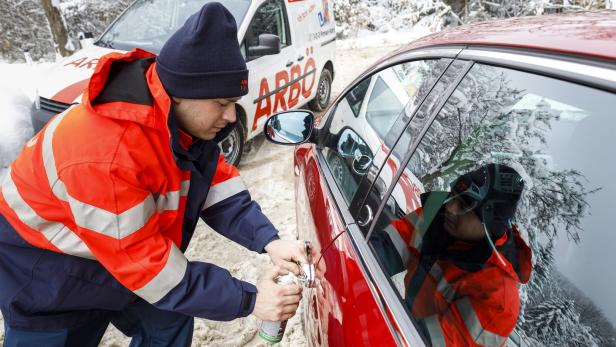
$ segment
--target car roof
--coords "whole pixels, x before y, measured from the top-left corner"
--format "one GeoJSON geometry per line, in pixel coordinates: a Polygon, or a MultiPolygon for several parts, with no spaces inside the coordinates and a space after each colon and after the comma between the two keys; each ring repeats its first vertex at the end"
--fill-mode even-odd
{"type": "Polygon", "coordinates": [[[408,51],[413,49],[444,45],[470,45],[517,48],[546,51],[612,60],[616,60],[616,11],[612,10],[588,12],[514,18],[505,20],[490,21],[460,26],[421,38],[397,50],[396,53],[408,51]]]}

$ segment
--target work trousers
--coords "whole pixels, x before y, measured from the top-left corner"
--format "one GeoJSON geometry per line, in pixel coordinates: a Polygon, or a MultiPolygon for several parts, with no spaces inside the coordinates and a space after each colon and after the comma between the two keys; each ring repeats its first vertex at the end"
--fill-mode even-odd
{"type": "Polygon", "coordinates": [[[96,320],[86,322],[82,325],[70,328],[50,331],[41,331],[10,327],[5,323],[4,347],[22,347],[37,346],[56,347],[65,346],[94,347],[98,346],[109,324],[112,324],[127,336],[132,337],[130,347],[179,346],[190,346],[192,340],[194,321],[192,317],[173,312],[160,310],[140,299],[128,305],[123,311],[113,312],[96,320]]]}

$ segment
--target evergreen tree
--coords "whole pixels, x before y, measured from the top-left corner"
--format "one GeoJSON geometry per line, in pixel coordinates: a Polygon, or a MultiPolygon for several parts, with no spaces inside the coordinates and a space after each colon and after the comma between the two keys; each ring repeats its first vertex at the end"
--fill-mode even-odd
{"type": "Polygon", "coordinates": [[[526,317],[523,327],[524,331],[530,336],[542,342],[547,346],[568,346],[572,347],[593,346],[598,346],[598,340],[593,334],[591,328],[581,323],[573,301],[557,297],[554,298],[526,311],[526,317]]]}

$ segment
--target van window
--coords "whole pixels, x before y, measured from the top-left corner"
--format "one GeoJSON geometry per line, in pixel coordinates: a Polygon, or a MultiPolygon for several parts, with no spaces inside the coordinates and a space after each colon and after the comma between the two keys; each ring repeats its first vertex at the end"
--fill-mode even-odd
{"type": "MultiPolygon", "coordinates": [[[[104,47],[129,51],[135,48],[141,48],[157,54],[169,37],[193,14],[200,10],[203,5],[215,0],[138,0],[125,11],[104,33],[96,44],[104,47]]],[[[251,0],[217,0],[229,10],[235,19],[238,26],[243,22],[251,0]]]]}
{"type": "MultiPolygon", "coordinates": [[[[290,32],[286,10],[284,5],[281,0],[270,0],[261,5],[257,10],[247,30],[242,48],[245,49],[259,45],[259,35],[264,34],[272,34],[278,36],[280,40],[280,48],[283,49],[291,44],[290,32]]],[[[248,57],[248,60],[253,59],[257,57],[248,57]]]]}

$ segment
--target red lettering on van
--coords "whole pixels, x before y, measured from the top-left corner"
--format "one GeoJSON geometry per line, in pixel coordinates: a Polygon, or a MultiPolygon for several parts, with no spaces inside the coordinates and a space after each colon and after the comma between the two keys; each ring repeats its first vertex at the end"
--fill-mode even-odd
{"type": "Polygon", "coordinates": [[[305,67],[304,68],[304,74],[305,76],[302,81],[302,94],[304,98],[308,98],[311,94],[312,93],[312,89],[314,86],[316,75],[316,64],[313,58],[309,58],[306,63],[305,67]],[[311,74],[309,75],[312,77],[309,88],[306,88],[306,79],[310,77],[306,74],[311,74]]]}
{"type": "Polygon", "coordinates": [[[80,67],[81,64],[85,62],[88,58],[87,57],[83,57],[68,63],[63,66],[75,65],[73,66],[77,67],[80,67]]]}
{"type": "Polygon", "coordinates": [[[275,83],[277,91],[275,95],[274,112],[282,111],[279,109],[287,110],[287,105],[284,97],[289,87],[285,87],[279,90],[283,86],[287,85],[289,82],[289,74],[285,69],[276,73],[275,77],[277,82],[275,83]]]}
{"type": "MultiPolygon", "coordinates": [[[[256,109],[252,130],[256,130],[257,126],[257,120],[262,117],[268,117],[271,113],[271,104],[270,97],[265,97],[258,102],[256,109]],[[265,101],[265,105],[263,104],[265,101]]],[[[260,98],[270,93],[266,77],[261,80],[259,91],[259,98],[260,98]]]]}
{"type": "Polygon", "coordinates": [[[99,58],[93,58],[89,60],[88,61],[88,57],[84,57],[77,59],[66,64],[63,66],[67,66],[72,65],[76,67],[81,68],[94,69],[97,64],[99,60],[99,58]]]}
{"type": "Polygon", "coordinates": [[[295,81],[297,79],[301,76],[301,68],[299,65],[295,65],[290,68],[291,75],[290,79],[295,82],[291,84],[289,92],[288,102],[287,104],[289,108],[293,108],[298,104],[301,91],[301,84],[299,80],[295,81]]]}
{"type": "Polygon", "coordinates": [[[300,93],[305,98],[309,98],[315,85],[316,73],[316,61],[311,57],[307,59],[303,69],[299,64],[292,66],[289,71],[285,70],[278,71],[275,75],[275,82],[274,82],[276,93],[270,95],[270,88],[267,78],[263,78],[260,84],[258,100],[252,126],[253,131],[257,129],[258,120],[263,117],[269,117],[275,112],[286,110],[295,107],[299,102],[300,93]],[[292,82],[302,76],[303,70],[303,78],[299,81],[292,82]],[[271,99],[274,95],[274,104],[273,109],[271,99]]]}
{"type": "Polygon", "coordinates": [[[83,64],[79,67],[84,67],[89,69],[93,69],[97,65],[99,60],[98,58],[94,58],[83,64]]]}

